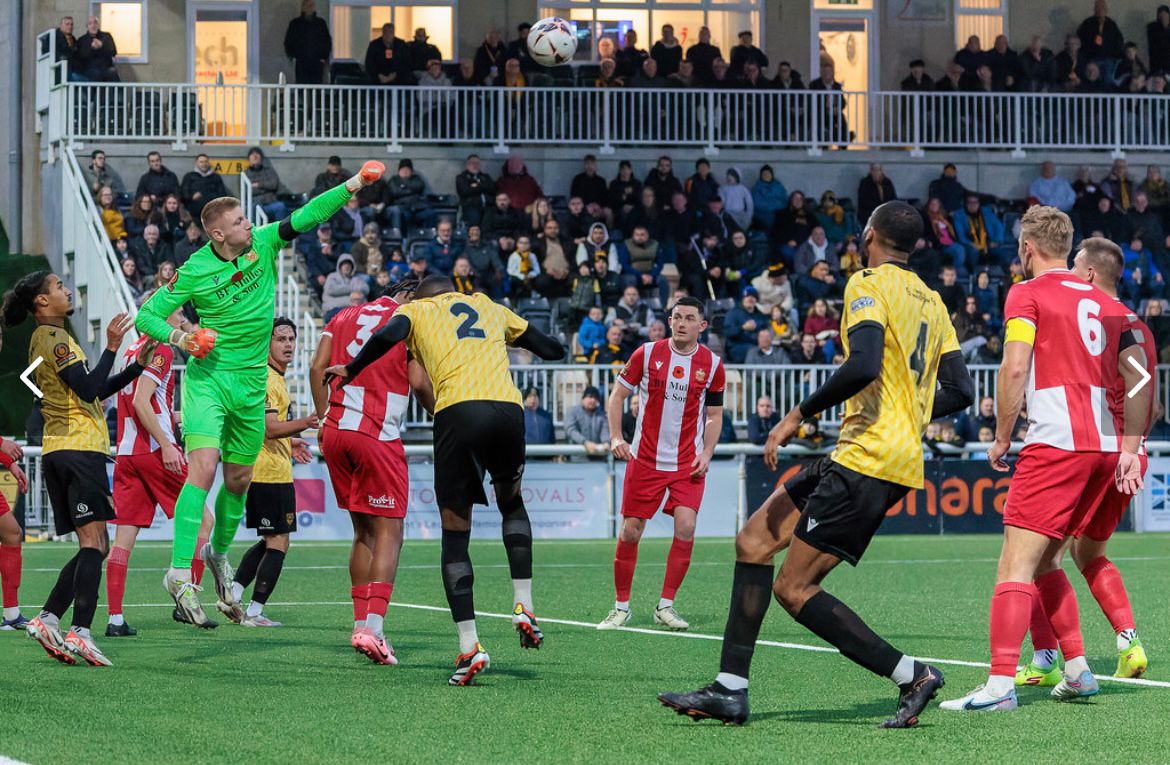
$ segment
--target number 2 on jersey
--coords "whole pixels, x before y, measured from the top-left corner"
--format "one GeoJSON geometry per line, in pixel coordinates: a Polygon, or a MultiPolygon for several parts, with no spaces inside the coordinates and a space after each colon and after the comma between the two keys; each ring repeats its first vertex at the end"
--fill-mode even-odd
{"type": "Polygon", "coordinates": [[[459,340],[470,338],[475,339],[483,339],[487,336],[483,329],[476,326],[480,316],[469,304],[458,302],[450,306],[450,313],[455,316],[463,316],[464,319],[456,330],[456,335],[459,340]]]}
{"type": "Polygon", "coordinates": [[[920,384],[926,368],[925,352],[928,335],[928,326],[926,322],[920,323],[920,329],[914,349],[909,359],[909,368],[917,374],[916,383],[920,384]]]}

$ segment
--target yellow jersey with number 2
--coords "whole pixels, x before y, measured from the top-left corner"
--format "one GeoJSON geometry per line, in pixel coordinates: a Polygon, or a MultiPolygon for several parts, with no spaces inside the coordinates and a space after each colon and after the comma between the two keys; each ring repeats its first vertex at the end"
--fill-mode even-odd
{"type": "Polygon", "coordinates": [[[915,488],[923,487],[923,454],[921,437],[931,416],[940,356],[959,349],[956,333],[940,296],[905,265],[889,263],[855,273],[847,282],[840,333],[848,356],[848,331],[861,325],[874,323],[884,329],[883,361],[879,378],[846,402],[840,436],[831,460],[858,473],[915,488]]]}
{"type": "Polygon", "coordinates": [[[436,397],[435,412],[464,401],[501,401],[521,405],[522,400],[509,371],[507,344],[512,343],[528,328],[528,322],[481,293],[466,295],[454,292],[415,300],[399,307],[396,314],[410,318],[411,328],[407,341],[413,356],[423,364],[432,383],[436,397]]]}

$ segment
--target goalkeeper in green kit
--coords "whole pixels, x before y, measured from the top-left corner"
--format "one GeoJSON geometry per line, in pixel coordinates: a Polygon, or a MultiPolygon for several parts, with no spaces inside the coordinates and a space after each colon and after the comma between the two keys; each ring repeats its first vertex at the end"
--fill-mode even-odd
{"type": "Polygon", "coordinates": [[[226,556],[245,510],[245,497],[265,434],[266,364],[274,314],[279,252],[296,237],[329,220],[356,191],[379,180],[385,169],[381,163],[372,160],[347,182],[318,196],[283,220],[254,230],[237,198],[223,197],[212,200],[202,209],[201,222],[210,242],[194,253],[165,288],[158,290],[141,308],[135,323],[140,332],[183,349],[193,357],[182,381],[182,412],[189,473],[174,510],[174,539],[171,565],[163,584],[176,603],[174,619],[199,626],[212,626],[199,603],[191,570],[204,504],[214,480],[219,460],[223,460],[223,482],[214,500],[215,522],[211,540],[200,552],[215,581],[219,609],[229,616],[240,611],[232,592],[233,571],[226,556]],[[166,321],[173,311],[190,300],[200,316],[200,329],[189,334],[175,329],[166,321]]]}

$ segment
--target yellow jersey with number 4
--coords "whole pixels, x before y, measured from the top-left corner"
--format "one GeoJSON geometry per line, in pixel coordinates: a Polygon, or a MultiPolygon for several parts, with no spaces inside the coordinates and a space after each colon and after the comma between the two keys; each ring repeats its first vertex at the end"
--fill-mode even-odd
{"type": "Polygon", "coordinates": [[[840,333],[848,356],[848,331],[863,324],[876,324],[884,330],[883,360],[879,378],[846,402],[840,436],[831,460],[859,473],[917,489],[923,486],[923,454],[921,437],[931,416],[940,356],[959,349],[956,334],[940,295],[926,286],[907,266],[888,262],[878,267],[857,272],[847,282],[840,333]]]}
{"type": "Polygon", "coordinates": [[[506,345],[516,340],[529,327],[526,320],[482,294],[447,293],[428,298],[416,299],[398,308],[396,314],[410,318],[411,329],[407,342],[413,356],[423,364],[432,383],[436,399],[435,411],[466,401],[501,401],[521,405],[522,399],[511,377],[506,345]]]}

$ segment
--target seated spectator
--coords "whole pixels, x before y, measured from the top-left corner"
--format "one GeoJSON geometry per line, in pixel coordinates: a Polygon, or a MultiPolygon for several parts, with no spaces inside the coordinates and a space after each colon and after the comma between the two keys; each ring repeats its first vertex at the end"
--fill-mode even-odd
{"type": "Polygon", "coordinates": [[[723,209],[722,199],[717,196],[707,201],[706,210],[701,211],[697,227],[702,234],[713,233],[721,240],[726,240],[736,231],[740,230],[738,223],[723,209]]]}
{"type": "Polygon", "coordinates": [[[604,259],[609,261],[610,270],[619,273],[621,272],[621,263],[619,262],[617,249],[610,239],[608,230],[604,223],[596,222],[590,228],[586,240],[580,243],[577,248],[575,258],[576,264],[587,263],[591,265],[597,260],[604,259]]]}
{"type": "Polygon", "coordinates": [[[335,271],[339,253],[333,240],[331,226],[322,223],[317,229],[314,235],[310,234],[299,237],[297,243],[297,250],[305,259],[311,283],[315,285],[315,289],[319,294],[329,274],[335,271]]]}
{"type": "Polygon", "coordinates": [[[759,296],[755,288],[749,286],[744,290],[740,305],[733,308],[727,313],[724,323],[724,336],[727,359],[732,363],[743,363],[748,351],[756,345],[758,331],[769,326],[769,317],[759,310],[758,305],[759,296]]]}
{"type": "Polygon", "coordinates": [[[642,197],[642,184],[633,175],[632,164],[627,160],[622,160],[619,164],[618,175],[608,185],[606,201],[606,206],[610,208],[617,219],[621,220],[632,213],[639,204],[642,197]]]}
{"type": "Polygon", "coordinates": [[[831,271],[827,261],[818,261],[813,266],[809,273],[799,278],[795,289],[796,293],[798,314],[805,316],[817,298],[830,299],[839,299],[843,293],[843,285],[831,271]]]}
{"type": "Polygon", "coordinates": [[[105,152],[96,148],[91,154],[91,162],[81,169],[91,194],[96,201],[102,188],[108,186],[117,195],[125,192],[125,186],[119,174],[108,164],[105,152]]]}
{"type": "Polygon", "coordinates": [[[623,292],[623,281],[621,277],[608,269],[608,261],[600,260],[593,264],[593,277],[595,281],[595,290],[602,306],[607,310],[616,307],[623,292]]]}
{"type": "Polygon", "coordinates": [[[650,324],[654,321],[655,315],[653,310],[647,302],[641,299],[638,287],[629,284],[623,291],[620,299],[614,306],[615,318],[621,321],[629,332],[644,338],[648,335],[650,324]]]}
{"type": "Polygon", "coordinates": [[[952,315],[958,312],[965,303],[966,293],[963,287],[957,283],[957,272],[953,265],[944,265],[941,272],[941,285],[936,289],[947,311],[948,315],[952,315]]]}
{"type": "Polygon", "coordinates": [[[147,301],[155,292],[169,285],[175,275],[176,269],[176,265],[171,260],[166,260],[161,263],[158,270],[153,278],[147,283],[141,296],[138,300],[139,307],[147,301]]]}
{"type": "Polygon", "coordinates": [[[484,213],[482,225],[485,236],[493,240],[505,235],[514,237],[519,232],[527,228],[521,211],[512,206],[509,195],[504,192],[498,192],[495,197],[495,204],[484,213]]]}
{"type": "Polygon", "coordinates": [[[516,249],[509,257],[507,262],[506,271],[509,277],[509,297],[514,301],[525,298],[530,297],[532,293],[532,283],[540,274],[540,267],[536,257],[531,250],[530,237],[523,235],[516,238],[515,243],[516,249]]]}
{"type": "Polygon", "coordinates": [[[819,262],[824,262],[828,264],[831,271],[837,272],[837,260],[835,251],[833,251],[822,226],[816,224],[810,232],[809,238],[796,249],[794,257],[795,261],[795,272],[799,275],[804,275],[810,272],[813,265],[819,262]]]}
{"type": "Polygon", "coordinates": [[[993,433],[996,426],[995,401],[992,396],[984,396],[980,399],[977,411],[973,414],[967,411],[960,413],[955,422],[955,429],[960,438],[967,442],[979,441],[979,431],[983,428],[990,428],[993,433]]]}
{"type": "Polygon", "coordinates": [[[956,93],[961,91],[964,86],[964,68],[952,60],[946,67],[944,76],[935,81],[935,92],[943,92],[956,93]]]}
{"type": "Polygon", "coordinates": [[[479,155],[470,154],[465,161],[463,170],[455,179],[456,194],[459,201],[459,212],[464,225],[471,226],[482,222],[485,211],[495,196],[495,184],[491,177],[482,171],[479,155]]]}
{"type": "Polygon", "coordinates": [[[1040,204],[1054,207],[1066,213],[1071,213],[1076,202],[1076,194],[1071,185],[1067,180],[1057,175],[1055,163],[1051,161],[1046,161],[1041,164],[1040,176],[1031,182],[1029,189],[1029,196],[1037,200],[1040,204]]]}
{"type": "Polygon", "coordinates": [[[622,231],[629,235],[639,226],[645,227],[650,238],[659,239],[663,236],[665,212],[663,213],[652,188],[642,187],[633,207],[627,212],[620,214],[618,220],[618,225],[622,231]]]}
{"type": "Polygon", "coordinates": [[[512,154],[508,159],[501,175],[496,185],[498,192],[507,194],[512,207],[517,210],[525,210],[538,198],[545,196],[538,182],[529,174],[521,157],[517,154],[512,154]]]}
{"type": "Polygon", "coordinates": [[[1151,208],[1165,219],[1170,210],[1170,184],[1163,178],[1159,167],[1150,164],[1147,169],[1147,177],[1138,185],[1138,190],[1146,193],[1151,208]]]}
{"type": "Polygon", "coordinates": [[[801,337],[800,344],[789,353],[790,364],[804,366],[825,364],[824,352],[818,345],[815,335],[804,333],[801,337]]]}
{"type": "MultiPolygon", "coordinates": [[[[360,211],[360,201],[356,195],[351,197],[341,209],[329,221],[334,233],[335,241],[346,251],[350,251],[355,242],[362,237],[364,229],[364,220],[360,211]]],[[[361,263],[356,265],[359,271],[363,268],[361,263]]]]}
{"type": "Polygon", "coordinates": [[[1019,74],[1019,80],[1018,91],[1033,93],[1046,92],[1056,84],[1057,75],[1055,58],[1052,51],[1043,46],[1043,37],[1039,35],[1033,35],[1028,46],[1020,55],[1018,60],[1019,74]]]}
{"type": "Polygon", "coordinates": [[[369,301],[374,301],[384,296],[388,296],[394,281],[390,271],[384,269],[380,269],[375,276],[368,295],[369,301]]]}
{"type": "Polygon", "coordinates": [[[1017,252],[1011,247],[1006,245],[1007,237],[1003,224],[990,205],[982,205],[977,194],[971,193],[966,198],[964,207],[954,214],[954,223],[958,239],[966,251],[968,264],[975,263],[981,266],[994,266],[1004,269],[1017,252]]]}
{"type": "Polygon", "coordinates": [[[805,86],[803,82],[802,75],[799,71],[793,69],[789,61],[780,61],[777,67],[776,75],[771,81],[774,88],[778,90],[804,90],[805,86]]]}
{"type": "Polygon", "coordinates": [[[181,267],[193,254],[207,243],[207,239],[203,236],[203,232],[198,222],[192,220],[187,225],[184,238],[175,244],[173,248],[173,257],[176,267],[181,267]]]}
{"type": "Polygon", "coordinates": [[[263,151],[258,147],[253,147],[248,154],[249,167],[244,172],[245,178],[252,185],[253,201],[258,208],[262,209],[270,222],[276,222],[284,219],[288,214],[288,208],[278,197],[280,186],[280,179],[274,168],[267,163],[263,151]]]}
{"type": "Polygon", "coordinates": [[[802,331],[807,334],[813,334],[821,343],[838,335],[840,326],[839,318],[836,311],[823,299],[816,299],[806,315],[802,331]]]}
{"type": "MultiPolygon", "coordinates": [[[[563,246],[550,246],[550,242],[544,241],[539,249],[533,248],[540,257],[540,272],[531,283],[534,291],[548,300],[552,308],[552,319],[554,324],[570,310],[573,277],[576,272],[563,246]]],[[[557,225],[555,221],[549,221],[550,226],[557,225]]]]}
{"type": "Polygon", "coordinates": [[[624,440],[628,443],[632,443],[636,435],[637,421],[638,415],[640,408],[640,396],[636,395],[632,395],[627,398],[628,406],[627,411],[623,413],[622,420],[622,435],[624,440]]]}
{"type": "Polygon", "coordinates": [[[581,403],[568,411],[565,421],[565,433],[569,443],[581,445],[588,456],[605,456],[609,450],[610,433],[606,414],[601,404],[603,399],[600,392],[595,386],[588,386],[583,393],[581,403]]]}
{"type": "Polygon", "coordinates": [[[146,226],[141,237],[132,241],[130,247],[132,255],[136,263],[138,272],[145,278],[152,277],[157,271],[160,264],[166,260],[173,260],[173,255],[169,246],[161,240],[161,233],[157,224],[151,223],[146,226]]]}
{"type": "Polygon", "coordinates": [[[97,198],[103,227],[108,238],[113,242],[128,236],[123,215],[116,206],[114,192],[107,186],[100,189],[97,198]]]}
{"type": "Polygon", "coordinates": [[[647,342],[655,342],[667,338],[667,329],[665,323],[661,320],[656,319],[650,324],[647,337],[647,342]]]}
{"type": "Polygon", "coordinates": [[[453,225],[450,220],[444,219],[437,224],[435,237],[428,242],[424,250],[430,269],[436,273],[443,275],[450,274],[455,260],[462,254],[463,244],[453,235],[453,225]]]}
{"type": "Polygon", "coordinates": [[[541,406],[540,394],[536,388],[530,387],[524,393],[524,409],[525,443],[541,445],[551,444],[555,443],[555,429],[552,414],[541,406]]]}
{"type": "Polygon", "coordinates": [[[89,16],[87,20],[86,33],[77,39],[68,78],[73,81],[92,82],[120,82],[120,78],[114,65],[114,60],[117,55],[117,49],[113,37],[100,29],[100,19],[96,16],[89,16]]]}
{"type": "Polygon", "coordinates": [[[815,211],[816,222],[824,229],[826,237],[836,250],[843,243],[848,235],[846,225],[844,208],[837,202],[837,198],[834,192],[827,189],[822,195],[819,205],[815,211]]]}
{"type": "Polygon", "coordinates": [[[974,295],[968,295],[965,299],[963,310],[952,315],[951,318],[954,325],[961,350],[965,358],[970,358],[974,351],[986,343],[987,337],[990,333],[979,310],[977,301],[974,295]]]}
{"type": "Polygon", "coordinates": [[[680,273],[680,284],[689,294],[715,298],[726,296],[725,264],[723,263],[719,237],[713,233],[708,233],[701,236],[697,234],[692,236],[689,247],[678,253],[678,266],[680,273]]]}
{"type": "Polygon", "coordinates": [[[799,325],[796,319],[796,312],[794,308],[788,311],[783,310],[780,304],[776,304],[771,307],[769,327],[774,336],[774,342],[783,346],[795,341],[798,336],[799,325]]]}
{"type": "Polygon", "coordinates": [[[408,265],[409,270],[407,275],[421,280],[435,274],[429,267],[424,254],[417,251],[410,256],[408,265]]]}
{"type": "Polygon", "coordinates": [[[463,254],[469,261],[473,272],[476,276],[481,287],[494,299],[502,296],[501,275],[501,264],[498,257],[496,248],[482,239],[481,226],[471,224],[468,228],[463,254]]]}
{"type": "Polygon", "coordinates": [[[1110,88],[1108,84],[1105,80],[1099,64],[1094,61],[1089,61],[1084,68],[1084,75],[1076,86],[1074,92],[1081,94],[1104,94],[1110,92],[1110,88]]]}
{"type": "Polygon", "coordinates": [[[630,87],[642,89],[664,89],[670,86],[670,80],[659,73],[658,64],[654,59],[648,58],[642,61],[635,74],[627,80],[630,87]]]}
{"type": "Polygon", "coordinates": [[[506,54],[506,47],[501,38],[500,33],[495,27],[490,27],[485,33],[484,40],[476,50],[473,61],[474,69],[474,79],[476,85],[495,85],[502,79],[504,64],[507,59],[506,54]]]}
{"type": "Polygon", "coordinates": [[[967,249],[960,243],[957,232],[951,217],[939,199],[932,196],[923,209],[924,229],[924,238],[933,249],[945,255],[960,277],[965,280],[975,266],[975,258],[969,259],[967,249]]]}
{"type": "Polygon", "coordinates": [[[736,289],[763,270],[763,263],[749,246],[746,234],[742,231],[735,231],[724,244],[722,250],[722,260],[725,266],[724,278],[736,289]]]}
{"type": "Polygon", "coordinates": [[[382,255],[381,247],[380,228],[376,223],[368,223],[363,226],[361,237],[352,245],[350,252],[355,262],[355,270],[359,272],[365,272],[373,254],[382,255]]]}
{"type": "Polygon", "coordinates": [[[1170,316],[1166,315],[1162,300],[1151,300],[1147,305],[1143,319],[1152,332],[1159,357],[1158,362],[1163,363],[1170,363],[1170,316]]]}
{"type": "Polygon", "coordinates": [[[954,62],[960,66],[966,73],[973,75],[978,67],[986,63],[986,53],[982,48],[981,41],[978,35],[970,35],[965,46],[957,52],[953,57],[954,62]]]}
{"type": "Polygon", "coordinates": [[[857,272],[865,268],[862,257],[859,244],[856,238],[850,236],[846,241],[840,256],[838,270],[841,275],[843,280],[847,282],[850,277],[857,272]]]}
{"type": "Polygon", "coordinates": [[[691,239],[698,231],[698,217],[687,208],[686,198],[682,191],[674,194],[665,210],[660,213],[658,220],[658,228],[662,235],[660,240],[665,248],[672,249],[676,253],[689,247],[691,239]]]}
{"type": "Polygon", "coordinates": [[[144,286],[142,278],[138,271],[135,261],[132,257],[122,258],[120,262],[121,271],[125,282],[130,292],[131,297],[137,305],[144,292],[144,286]]]}
{"type": "Polygon", "coordinates": [[[873,211],[880,205],[898,198],[893,182],[885,176],[883,166],[878,163],[872,163],[866,176],[861,179],[858,189],[857,211],[859,223],[864,227],[873,211]]]}
{"type": "Polygon", "coordinates": [[[339,156],[333,155],[328,158],[325,171],[316,176],[310,196],[314,197],[344,183],[353,174],[342,167],[342,162],[339,156]]]}
{"type": "Polygon", "coordinates": [[[1080,225],[1082,233],[1088,235],[1099,235],[1114,241],[1124,241],[1127,234],[1126,217],[1117,210],[1110,197],[1103,195],[1096,199],[1096,207],[1091,210],[1082,212],[1080,225]]]}
{"type": "Polygon", "coordinates": [[[1148,196],[1145,192],[1139,191],[1134,195],[1133,204],[1125,216],[1127,227],[1133,236],[1139,237],[1152,252],[1156,261],[1163,264],[1166,256],[1166,249],[1170,244],[1170,237],[1166,236],[1162,217],[1149,206],[1148,196]]]}
{"type": "MultiPolygon", "coordinates": [[[[1001,34],[996,37],[992,48],[986,55],[985,62],[990,71],[994,90],[1001,92],[1015,90],[1018,84],[1020,75],[1020,66],[1019,55],[1010,48],[1008,39],[1006,35],[1001,34]]],[[[962,204],[962,196],[957,201],[956,207],[962,204]]]]}
{"type": "Polygon", "coordinates": [[[695,173],[687,179],[685,186],[685,192],[687,196],[689,208],[693,211],[702,211],[710,200],[718,196],[720,185],[711,173],[710,162],[705,158],[699,158],[695,164],[695,173]]]}
{"type": "Polygon", "coordinates": [[[752,188],[753,212],[752,227],[767,232],[772,230],[777,213],[785,208],[788,203],[788,193],[785,187],[775,176],[771,165],[765,164],[760,169],[758,179],[752,188]]]}
{"type": "Polygon", "coordinates": [[[909,75],[901,81],[900,88],[902,92],[930,92],[934,90],[934,82],[932,78],[925,73],[925,62],[921,59],[913,59],[909,65],[909,75]]]}
{"type": "Polygon", "coordinates": [[[985,320],[994,330],[998,331],[1000,315],[1000,300],[998,291],[991,284],[989,271],[983,270],[977,274],[975,286],[972,292],[976,300],[979,312],[985,316],[985,320]]]}
{"type": "Polygon", "coordinates": [[[785,314],[793,308],[793,295],[786,268],[782,262],[775,262],[751,281],[751,285],[756,289],[759,296],[759,307],[765,313],[771,313],[772,307],[779,305],[785,314]]]}
{"type": "Polygon", "coordinates": [[[590,214],[596,217],[610,216],[607,206],[609,191],[608,185],[603,177],[597,173],[597,158],[591,154],[587,154],[583,160],[583,170],[572,178],[570,189],[570,196],[581,198],[590,214]]]}
{"type": "Polygon", "coordinates": [[[540,236],[544,229],[546,222],[555,219],[550,202],[547,198],[541,197],[534,202],[531,206],[530,213],[530,225],[529,230],[533,236],[540,236]]]}
{"type": "Polygon", "coordinates": [[[585,358],[589,359],[596,353],[605,342],[606,327],[604,323],[604,313],[600,305],[594,305],[588,309],[587,315],[583,318],[577,334],[577,338],[585,358]]]}
{"type": "Polygon", "coordinates": [[[355,273],[355,265],[353,257],[347,253],[338,257],[336,270],[329,274],[323,283],[322,296],[322,307],[324,322],[328,322],[339,312],[351,304],[350,299],[352,293],[357,292],[364,296],[369,293],[369,286],[365,279],[355,273]]]}
{"type": "Polygon", "coordinates": [[[398,85],[409,84],[410,73],[409,68],[409,57],[405,41],[394,34],[394,23],[382,24],[380,36],[373,39],[367,46],[364,69],[372,85],[398,85]]]}
{"type": "Polygon", "coordinates": [[[957,167],[952,163],[946,163],[941,176],[931,181],[928,188],[929,197],[938,198],[947,212],[952,213],[963,206],[965,198],[969,192],[957,178],[957,167]]]}
{"type": "MultiPolygon", "coordinates": [[[[157,224],[162,222],[162,217],[156,210],[153,198],[145,194],[136,198],[132,203],[129,213],[125,218],[125,225],[127,233],[130,238],[141,237],[145,227],[151,223],[157,224]]],[[[160,199],[159,205],[163,204],[160,199]]]]}
{"type": "Polygon", "coordinates": [[[769,326],[757,331],[756,336],[756,344],[746,352],[744,363],[751,365],[778,365],[787,362],[788,358],[782,348],[775,342],[776,338],[770,326],[770,321],[769,326]]]}
{"type": "Polygon", "coordinates": [[[463,254],[455,258],[451,273],[452,281],[455,287],[455,291],[461,294],[470,295],[480,290],[475,274],[472,271],[470,261],[463,254]]]}
{"type": "Polygon", "coordinates": [[[571,197],[568,202],[568,213],[563,219],[563,226],[566,236],[572,240],[575,244],[579,244],[586,239],[593,224],[599,221],[587,212],[583,201],[578,197],[571,197]]]}
{"type": "Polygon", "coordinates": [[[737,442],[738,436],[735,430],[734,423],[729,412],[728,408],[724,408],[722,414],[722,420],[719,439],[717,443],[722,444],[733,444],[737,442]]]}
{"type": "Polygon", "coordinates": [[[795,191],[790,194],[787,206],[777,213],[771,235],[771,239],[775,246],[779,246],[784,257],[791,262],[798,246],[808,238],[813,228],[817,223],[814,212],[807,209],[803,192],[795,191]]]}
{"type": "Polygon", "coordinates": [[[1114,207],[1124,214],[1132,204],[1133,195],[1135,191],[1133,181],[1128,175],[1126,160],[1117,158],[1113,163],[1109,174],[1099,184],[1100,191],[1111,199],[1114,207]]]}
{"type": "Polygon", "coordinates": [[[754,215],[754,201],[750,190],[742,183],[739,169],[733,167],[728,170],[725,179],[725,184],[719,189],[718,194],[723,203],[723,209],[735,222],[740,229],[747,230],[751,226],[754,215]]]}
{"type": "Polygon", "coordinates": [[[207,154],[201,153],[196,156],[193,170],[189,172],[183,177],[180,189],[182,203],[193,218],[199,218],[204,205],[213,199],[229,195],[222,178],[213,168],[207,154]]]}
{"type": "Polygon", "coordinates": [[[1140,236],[1133,236],[1129,244],[1121,248],[1124,260],[1123,280],[1128,280],[1132,278],[1139,288],[1134,305],[1135,309],[1137,301],[1149,299],[1160,299],[1165,297],[1165,285],[1164,278],[1157,265],[1150,250],[1146,248],[1140,236]]]}
{"type": "Polygon", "coordinates": [[[998,365],[1002,362],[1002,342],[1000,336],[994,334],[987,339],[986,344],[976,350],[973,362],[979,364],[998,365]]]}
{"type": "Polygon", "coordinates": [[[794,445],[801,446],[811,450],[815,450],[821,448],[825,443],[827,439],[821,431],[818,419],[814,417],[804,419],[795,437],[791,443],[794,445]]]}
{"type": "Polygon", "coordinates": [[[616,52],[615,59],[617,63],[619,76],[627,79],[634,76],[642,67],[643,62],[649,59],[647,51],[637,48],[637,32],[631,28],[626,31],[624,36],[623,47],[616,52]]]}
{"type": "Polygon", "coordinates": [[[428,228],[435,225],[436,213],[426,202],[426,184],[422,178],[414,174],[413,163],[409,158],[400,159],[397,174],[385,180],[387,193],[386,213],[391,227],[404,233],[410,228],[428,228]]]}
{"type": "MultiPolygon", "coordinates": [[[[387,198],[387,191],[385,179],[381,178],[373,183],[362,188],[354,196],[359,200],[359,211],[365,223],[376,222],[383,226],[387,224],[385,210],[387,198]]],[[[398,232],[398,236],[392,238],[398,238],[402,235],[398,232]]]]}
{"type": "Polygon", "coordinates": [[[194,219],[181,204],[179,198],[173,194],[168,194],[164,200],[158,216],[155,220],[160,227],[163,240],[171,245],[182,240],[186,227],[194,219]]]}
{"type": "Polygon", "coordinates": [[[680,62],[678,70],[671,74],[666,76],[667,83],[667,87],[679,89],[688,89],[700,86],[694,75],[694,68],[692,63],[688,61],[680,62]]]}
{"type": "Polygon", "coordinates": [[[648,186],[654,189],[656,198],[658,199],[664,210],[669,208],[673,195],[677,192],[683,192],[683,188],[678,178],[674,176],[672,169],[672,160],[667,154],[658,158],[655,168],[651,170],[644,181],[642,186],[648,186]]]}
{"type": "Polygon", "coordinates": [[[590,359],[591,364],[621,367],[629,360],[630,354],[623,343],[624,331],[623,327],[615,323],[606,329],[604,344],[594,353],[590,359]]]}
{"type": "Polygon", "coordinates": [[[776,413],[771,398],[767,396],[760,396],[757,401],[755,411],[748,419],[748,442],[757,445],[764,445],[772,428],[780,422],[780,416],[776,413]]]}

